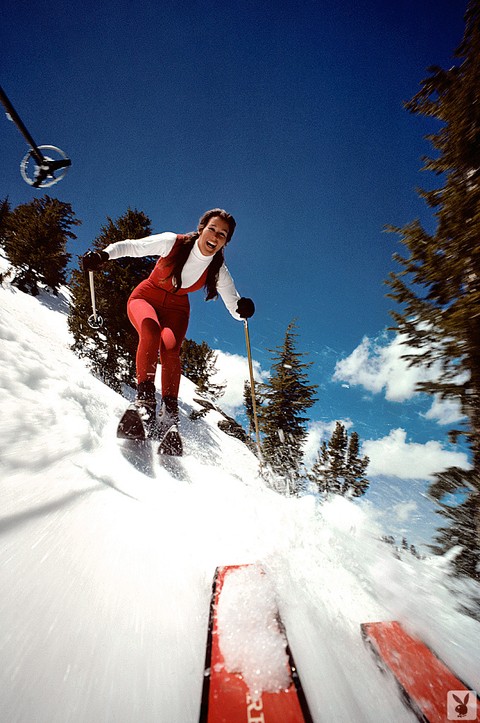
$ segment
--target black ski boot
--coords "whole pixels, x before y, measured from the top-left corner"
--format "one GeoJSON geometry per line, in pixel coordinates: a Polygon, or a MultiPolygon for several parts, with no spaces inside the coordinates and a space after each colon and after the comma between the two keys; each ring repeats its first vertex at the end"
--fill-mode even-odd
{"type": "Polygon", "coordinates": [[[162,403],[157,425],[156,437],[159,442],[159,446],[158,453],[175,456],[182,456],[183,448],[182,441],[178,429],[179,422],[178,399],[171,397],[164,397],[162,403]]]}
{"type": "Polygon", "coordinates": [[[134,404],[142,421],[147,437],[154,436],[156,425],[156,405],[155,386],[153,382],[149,381],[138,383],[137,390],[137,397],[134,404]]]}
{"type": "Polygon", "coordinates": [[[155,436],[156,426],[156,407],[155,386],[153,382],[145,381],[147,382],[140,382],[137,387],[137,395],[136,399],[127,409],[120,421],[117,430],[117,437],[128,439],[142,440],[151,436],[155,436]]]}

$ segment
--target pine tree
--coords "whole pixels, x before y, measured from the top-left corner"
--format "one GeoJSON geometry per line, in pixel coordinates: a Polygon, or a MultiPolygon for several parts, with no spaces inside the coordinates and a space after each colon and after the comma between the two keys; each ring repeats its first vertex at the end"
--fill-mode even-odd
{"type": "Polygon", "coordinates": [[[348,445],[347,451],[346,466],[342,490],[342,494],[354,497],[362,496],[367,490],[370,482],[366,479],[365,474],[370,460],[367,456],[359,457],[360,446],[358,433],[352,432],[348,445]]]}
{"type": "Polygon", "coordinates": [[[359,457],[359,438],[357,433],[353,432],[350,439],[343,424],[337,422],[329,442],[323,441],[309,475],[309,479],[317,485],[320,493],[326,497],[335,494],[352,497],[364,495],[370,483],[364,476],[370,460],[367,456],[359,457]]]}
{"type": "Polygon", "coordinates": [[[345,461],[347,452],[348,438],[345,427],[341,423],[337,422],[333,433],[327,447],[328,453],[328,466],[326,472],[330,480],[330,487],[331,491],[337,494],[341,494],[342,483],[345,473],[345,461]]]}
{"type": "Polygon", "coordinates": [[[317,485],[319,492],[327,498],[334,492],[333,486],[329,470],[329,456],[327,443],[324,439],[322,442],[316,458],[308,476],[311,481],[317,485]]]}
{"type": "Polygon", "coordinates": [[[409,549],[410,554],[414,557],[418,559],[420,559],[420,556],[414,544],[410,544],[409,549]]]}
{"type": "Polygon", "coordinates": [[[435,232],[429,235],[417,219],[403,228],[390,228],[399,233],[409,253],[406,257],[396,254],[394,258],[403,267],[400,272],[390,274],[388,283],[392,290],[389,296],[403,306],[402,312],[393,312],[397,331],[405,335],[406,341],[417,352],[406,356],[411,364],[439,368],[438,379],[419,384],[420,391],[458,400],[467,419],[466,437],[472,451],[473,473],[453,468],[438,475],[430,491],[439,500],[447,492],[464,492],[469,504],[441,510],[442,514],[451,520],[451,533],[442,535],[442,545],[436,548],[444,552],[458,542],[466,547],[474,537],[476,551],[469,559],[470,567],[462,562],[456,569],[473,576],[480,574],[480,325],[480,169],[480,0],[471,0],[467,8],[464,37],[455,55],[460,62],[448,70],[432,67],[420,90],[406,106],[410,112],[437,119],[442,124],[439,130],[427,137],[437,153],[435,158],[426,158],[424,168],[443,178],[443,187],[419,193],[433,211],[437,223],[435,232]]]}
{"type": "MultiPolygon", "coordinates": [[[[89,358],[93,373],[116,391],[121,391],[122,382],[133,387],[136,383],[135,361],[138,338],[137,332],[128,319],[126,309],[128,297],[138,283],[147,277],[154,264],[154,259],[150,257],[134,258],[127,257],[107,262],[100,271],[94,273],[94,281],[98,313],[102,316],[104,323],[100,330],[94,330],[86,323],[92,312],[88,274],[76,269],[72,274],[71,286],[73,302],[68,322],[74,338],[73,350],[81,357],[89,358]]],[[[93,250],[102,250],[109,244],[120,240],[141,238],[151,235],[151,221],[144,213],[129,208],[127,212],[114,221],[110,217],[98,236],[91,245],[93,250]]]]}
{"type": "Polygon", "coordinates": [[[252,435],[255,429],[254,415],[252,395],[250,382],[246,379],[244,382],[244,387],[243,400],[244,404],[245,412],[248,422],[248,431],[250,436],[252,435]]]}
{"type": "MultiPolygon", "coordinates": [[[[4,252],[5,236],[7,219],[9,215],[11,210],[9,201],[7,197],[0,202],[0,252],[3,256],[4,252]]],[[[6,274],[0,272],[0,284],[5,280],[6,274]]]]}
{"type": "Polygon", "coordinates": [[[199,344],[192,340],[185,339],[182,345],[181,354],[182,374],[196,384],[198,393],[203,396],[213,401],[218,400],[224,393],[227,384],[215,384],[211,381],[211,377],[217,372],[216,363],[218,357],[204,340],[199,344]]]}
{"type": "Polygon", "coordinates": [[[306,370],[311,366],[311,362],[301,362],[304,355],[296,351],[296,324],[292,321],[287,328],[283,344],[270,352],[274,355],[271,376],[268,382],[261,386],[262,403],[259,422],[263,437],[262,449],[266,461],[271,467],[274,473],[283,478],[289,493],[297,493],[302,472],[303,446],[307,436],[306,425],[308,419],[303,416],[304,412],[314,404],[316,400],[314,395],[317,385],[308,385],[306,370]]]}
{"type": "Polygon", "coordinates": [[[39,294],[39,284],[45,284],[56,295],[60,286],[67,283],[66,269],[71,256],[66,250],[68,239],[75,239],[76,235],[71,230],[72,226],[78,225],[82,222],[76,218],[71,205],[45,195],[42,199],[35,199],[28,203],[17,206],[13,211],[8,211],[8,206],[3,208],[3,238],[4,250],[14,269],[12,283],[21,290],[34,296],[39,294]]]}
{"type": "Polygon", "coordinates": [[[3,247],[6,227],[6,222],[9,215],[11,211],[10,202],[9,204],[8,196],[0,202],[0,243],[3,247]]]}
{"type": "Polygon", "coordinates": [[[429,493],[437,502],[439,506],[438,514],[442,516],[447,522],[446,526],[441,526],[437,531],[434,544],[429,547],[435,554],[442,555],[453,548],[458,547],[458,552],[453,561],[453,568],[456,573],[464,575],[480,580],[478,529],[475,523],[478,513],[478,496],[476,492],[478,483],[478,477],[475,469],[467,470],[455,466],[435,475],[435,480],[429,488],[429,493]],[[459,504],[451,501],[449,505],[445,500],[450,496],[450,500],[460,492],[464,498],[459,504]]]}

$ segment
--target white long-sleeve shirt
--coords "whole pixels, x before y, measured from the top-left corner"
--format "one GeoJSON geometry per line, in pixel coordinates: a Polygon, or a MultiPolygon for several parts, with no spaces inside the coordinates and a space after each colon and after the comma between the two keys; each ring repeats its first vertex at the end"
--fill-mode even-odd
{"type": "MultiPolygon", "coordinates": [[[[133,240],[128,239],[111,244],[104,249],[108,254],[110,259],[118,259],[126,256],[131,257],[156,256],[167,257],[173,247],[177,237],[176,233],[165,232],[147,237],[133,240]]],[[[202,275],[213,259],[213,256],[204,256],[199,248],[197,239],[182,270],[182,288],[187,288],[193,285],[202,275]]],[[[240,295],[236,289],[232,278],[225,264],[220,267],[217,285],[217,290],[230,314],[237,320],[243,320],[236,311],[237,305],[240,295]]]]}

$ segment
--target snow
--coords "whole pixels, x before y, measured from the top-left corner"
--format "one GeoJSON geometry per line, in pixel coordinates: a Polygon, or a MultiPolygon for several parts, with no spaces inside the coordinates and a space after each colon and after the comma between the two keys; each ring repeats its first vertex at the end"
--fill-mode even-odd
{"type": "Polygon", "coordinates": [[[17,723],[194,723],[199,715],[212,578],[217,566],[253,563],[263,569],[270,588],[257,596],[267,605],[274,592],[314,720],[344,722],[412,721],[416,719],[401,701],[392,678],[382,675],[360,636],[361,622],[398,619],[413,633],[424,639],[471,689],[480,690],[480,623],[464,612],[480,594],[476,584],[448,578],[449,557],[419,560],[406,553],[398,559],[380,538],[390,530],[383,530],[373,507],[337,498],[322,506],[313,495],[288,499],[265,487],[255,458],[242,443],[218,430],[219,413],[211,410],[203,420],[191,421],[188,414],[195,406],[193,385],[182,379],[180,425],[186,453],[182,460],[159,460],[149,444],[135,447],[116,442],[115,427],[127,401],[90,375],[86,363],[72,354],[66,320],[69,293],[33,298],[5,285],[0,290],[0,390],[3,408],[0,425],[0,720],[17,723]]]}
{"type": "Polygon", "coordinates": [[[241,674],[248,687],[252,700],[256,702],[264,691],[273,693],[288,689],[291,681],[288,668],[287,641],[278,625],[277,616],[278,607],[272,580],[259,566],[253,565],[232,570],[226,577],[219,600],[217,616],[220,649],[227,672],[241,674]]]}

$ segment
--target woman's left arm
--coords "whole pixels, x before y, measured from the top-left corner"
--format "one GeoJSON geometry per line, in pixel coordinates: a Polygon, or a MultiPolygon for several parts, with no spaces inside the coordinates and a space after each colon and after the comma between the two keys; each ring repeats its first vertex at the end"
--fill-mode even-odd
{"type": "Polygon", "coordinates": [[[236,289],[232,278],[225,264],[220,268],[217,285],[217,289],[228,310],[234,318],[241,321],[253,315],[255,309],[253,302],[249,299],[242,298],[236,289]],[[243,303],[241,302],[248,302],[247,304],[243,303]]]}
{"type": "Polygon", "coordinates": [[[220,269],[217,284],[217,290],[229,312],[236,320],[242,320],[236,310],[240,295],[236,289],[233,279],[224,263],[220,269]]]}

